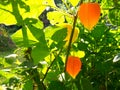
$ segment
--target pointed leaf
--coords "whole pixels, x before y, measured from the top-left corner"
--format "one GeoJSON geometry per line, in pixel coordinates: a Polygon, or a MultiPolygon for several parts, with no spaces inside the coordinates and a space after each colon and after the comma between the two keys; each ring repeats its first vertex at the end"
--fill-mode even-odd
{"type": "Polygon", "coordinates": [[[69,0],[73,6],[76,6],[79,2],[81,0],[69,0]]]}
{"type": "Polygon", "coordinates": [[[91,30],[97,23],[100,17],[100,7],[98,3],[84,3],[82,4],[81,4],[78,11],[78,15],[82,24],[89,30],[91,30]]]}
{"type": "Polygon", "coordinates": [[[69,56],[66,64],[66,70],[71,77],[75,78],[80,71],[81,69],[82,64],[81,60],[77,57],[71,56],[69,56]]]}

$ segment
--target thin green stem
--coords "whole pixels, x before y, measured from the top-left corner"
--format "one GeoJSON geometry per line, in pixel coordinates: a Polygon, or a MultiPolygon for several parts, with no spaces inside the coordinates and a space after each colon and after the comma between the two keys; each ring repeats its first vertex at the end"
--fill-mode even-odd
{"type": "Polygon", "coordinates": [[[11,15],[12,13],[12,12],[6,9],[2,8],[0,8],[2,10],[10,13],[11,15]]]}
{"type": "Polygon", "coordinates": [[[68,7],[67,2],[64,1],[66,0],[62,0],[63,4],[65,5],[67,9],[69,9],[69,5],[68,7]]]}
{"type": "Polygon", "coordinates": [[[62,51],[62,49],[61,49],[58,54],[57,54],[55,58],[51,63],[50,65],[47,69],[45,74],[42,80],[43,83],[44,81],[44,80],[46,77],[50,69],[56,60],[58,56],[59,56],[62,51]]]}

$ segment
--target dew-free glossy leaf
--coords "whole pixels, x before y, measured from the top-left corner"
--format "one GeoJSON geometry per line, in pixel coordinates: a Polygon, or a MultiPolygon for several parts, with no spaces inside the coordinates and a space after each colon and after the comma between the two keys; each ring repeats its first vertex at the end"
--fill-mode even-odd
{"type": "Polygon", "coordinates": [[[84,26],[85,27],[89,30],[91,30],[97,23],[100,17],[100,7],[98,3],[85,3],[81,4],[78,10],[78,15],[80,19],[81,22],[84,26]]]}
{"type": "Polygon", "coordinates": [[[66,70],[71,77],[75,78],[77,76],[81,69],[82,64],[81,60],[77,57],[73,56],[69,56],[66,64],[66,70]]]}

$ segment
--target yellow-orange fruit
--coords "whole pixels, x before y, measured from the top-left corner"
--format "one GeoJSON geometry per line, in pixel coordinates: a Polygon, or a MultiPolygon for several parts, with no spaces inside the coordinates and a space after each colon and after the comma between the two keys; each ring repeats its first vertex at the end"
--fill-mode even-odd
{"type": "Polygon", "coordinates": [[[81,22],[84,26],[86,28],[89,30],[91,30],[97,23],[100,17],[100,5],[97,3],[93,3],[87,2],[89,3],[82,3],[79,8],[78,11],[78,17],[79,17],[81,22]]]}

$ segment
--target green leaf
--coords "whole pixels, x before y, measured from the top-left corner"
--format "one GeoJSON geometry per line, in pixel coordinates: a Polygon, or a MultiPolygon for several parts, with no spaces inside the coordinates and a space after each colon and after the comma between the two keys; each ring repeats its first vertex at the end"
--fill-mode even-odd
{"type": "Polygon", "coordinates": [[[44,59],[48,54],[49,56],[49,50],[46,44],[44,43],[38,43],[37,42],[36,47],[33,48],[32,53],[32,57],[34,61],[34,64],[38,64],[40,60],[44,60],[44,59]]]}
{"type": "Polygon", "coordinates": [[[33,84],[32,80],[27,80],[24,85],[23,88],[23,90],[33,90],[33,84]]]}
{"type": "Polygon", "coordinates": [[[91,31],[91,36],[94,37],[95,40],[100,39],[103,37],[101,36],[105,34],[104,33],[107,28],[104,24],[99,24],[101,25],[97,25],[94,29],[94,30],[91,31]]]}
{"type": "Polygon", "coordinates": [[[46,6],[50,6],[54,8],[55,7],[56,7],[54,0],[43,0],[42,3],[43,7],[45,5],[46,6]]]}
{"type": "MultiPolygon", "coordinates": [[[[27,0],[22,0],[24,1],[18,0],[13,2],[13,1],[6,0],[8,1],[5,0],[5,3],[4,1],[0,1],[0,23],[13,24],[17,23],[16,19],[20,19],[15,17],[17,17],[18,16],[14,16],[18,14],[20,16],[24,19],[28,17],[34,18],[38,18],[39,15],[45,10],[46,6],[41,5],[44,3],[40,1],[42,0],[36,0],[38,1],[34,0],[36,1],[31,0],[33,1],[27,0]],[[17,5],[16,10],[20,13],[16,13],[16,11],[12,8],[11,4],[12,5],[10,2],[17,4],[16,7],[17,5]],[[14,11],[15,15],[13,15],[13,13],[14,11]],[[18,10],[17,8],[18,6],[18,10]]],[[[22,20],[18,20],[20,21],[22,20]]]]}
{"type": "Polygon", "coordinates": [[[13,14],[12,13],[12,8],[10,4],[10,1],[9,0],[5,1],[7,0],[1,0],[3,1],[0,0],[0,23],[13,24],[15,24],[17,22],[13,14]]]}
{"type": "Polygon", "coordinates": [[[51,81],[51,82],[48,87],[48,90],[66,90],[64,84],[62,82],[56,81],[51,81]]]}
{"type": "Polygon", "coordinates": [[[114,5],[113,0],[105,0],[101,2],[101,7],[103,8],[107,8],[114,7],[114,5]]]}
{"type": "Polygon", "coordinates": [[[58,78],[58,74],[60,73],[52,71],[50,73],[49,71],[46,77],[46,80],[51,81],[59,79],[58,78]]]}
{"type": "Polygon", "coordinates": [[[25,23],[26,21],[27,26],[29,29],[31,33],[37,40],[43,42],[41,43],[45,43],[45,36],[43,30],[40,28],[44,28],[43,27],[42,21],[41,23],[39,20],[32,18],[26,18],[25,23]]]}
{"type": "MultiPolygon", "coordinates": [[[[19,30],[11,36],[13,41],[15,42],[17,46],[24,46],[23,41],[23,37],[22,30],[19,30]]],[[[27,34],[29,41],[29,45],[32,45],[36,43],[37,42],[39,41],[37,40],[36,39],[29,30],[27,30],[27,34]]]]}
{"type": "Polygon", "coordinates": [[[53,12],[48,12],[47,15],[47,19],[51,21],[50,22],[52,25],[59,24],[63,23],[65,20],[63,13],[58,11],[51,11],[53,12]]]}
{"type": "Polygon", "coordinates": [[[81,82],[82,86],[83,89],[81,90],[93,90],[93,88],[90,82],[87,78],[81,78],[81,82]]]}
{"type": "Polygon", "coordinates": [[[120,10],[118,9],[110,9],[109,12],[109,18],[112,24],[119,26],[120,26],[120,10]]]}
{"type": "Polygon", "coordinates": [[[60,42],[64,40],[67,34],[67,30],[68,29],[64,28],[63,29],[56,31],[51,38],[53,40],[57,42],[60,42]]]}
{"type": "Polygon", "coordinates": [[[78,4],[80,0],[69,0],[72,5],[74,6],[78,5],[78,4]]]}
{"type": "MultiPolygon", "coordinates": [[[[28,11],[26,11],[25,7],[24,9],[22,8],[23,9],[19,8],[20,10],[20,12],[23,18],[24,19],[28,17],[31,18],[29,17],[34,18],[38,18],[39,15],[45,10],[46,6],[42,6],[42,1],[40,0],[36,0],[38,1],[34,0],[30,1],[32,0],[26,0],[22,1],[22,2],[26,3],[24,4],[30,7],[30,10],[28,11]]],[[[22,5],[22,3],[18,3],[21,5],[22,5]]],[[[19,2],[20,2],[20,1],[19,0],[19,2]]]]}
{"type": "Polygon", "coordinates": [[[88,46],[89,45],[82,42],[81,42],[77,44],[79,45],[78,46],[79,50],[81,50],[86,51],[88,46]]]}
{"type": "Polygon", "coordinates": [[[56,31],[63,29],[64,28],[53,26],[49,26],[44,29],[45,33],[45,37],[46,39],[50,39],[56,31]]]}

